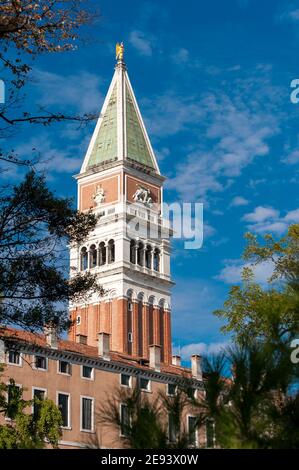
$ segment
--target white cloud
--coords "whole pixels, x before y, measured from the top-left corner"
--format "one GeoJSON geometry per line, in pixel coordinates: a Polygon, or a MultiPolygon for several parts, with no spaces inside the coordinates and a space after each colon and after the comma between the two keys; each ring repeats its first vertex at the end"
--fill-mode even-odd
{"type": "Polygon", "coordinates": [[[269,207],[257,206],[252,213],[245,214],[242,219],[243,220],[250,222],[255,222],[255,223],[259,222],[263,222],[267,219],[279,218],[279,212],[273,208],[269,207]]]}
{"type": "Polygon", "coordinates": [[[49,72],[43,70],[35,69],[32,77],[35,82],[40,95],[39,103],[46,107],[54,105],[60,112],[61,108],[65,111],[71,108],[71,111],[75,110],[81,113],[91,113],[100,109],[103,99],[100,90],[101,78],[94,74],[84,71],[71,75],[61,75],[49,72]]]}
{"type": "Polygon", "coordinates": [[[229,342],[221,342],[207,343],[202,342],[198,343],[193,343],[185,345],[181,348],[177,346],[173,346],[173,354],[180,354],[183,361],[190,360],[190,357],[195,354],[202,356],[211,354],[215,354],[226,348],[229,344],[229,342]]]}
{"type": "Polygon", "coordinates": [[[166,158],[170,155],[170,151],[169,148],[165,147],[162,147],[162,148],[158,150],[159,149],[154,149],[155,154],[158,161],[159,162],[160,162],[166,158]]]}
{"type": "Polygon", "coordinates": [[[299,161],[299,150],[293,150],[285,157],[284,157],[282,161],[287,164],[294,165],[292,164],[297,164],[299,161]]]}
{"type": "Polygon", "coordinates": [[[244,206],[249,204],[249,201],[243,197],[241,196],[238,196],[234,197],[230,205],[233,207],[238,206],[244,206]]]}
{"type": "Polygon", "coordinates": [[[16,147],[16,153],[23,158],[31,158],[40,155],[40,160],[37,165],[35,165],[38,170],[45,170],[56,173],[72,173],[79,170],[82,163],[82,157],[74,158],[74,154],[82,155],[78,150],[79,146],[68,146],[67,150],[63,150],[58,146],[55,145],[55,140],[45,133],[40,133],[38,137],[34,137],[27,142],[16,147]]]}
{"type": "Polygon", "coordinates": [[[141,101],[142,107],[144,110],[145,119],[147,127],[152,135],[159,137],[159,138],[174,135],[188,129],[193,123],[193,125],[204,118],[204,112],[198,100],[193,96],[180,96],[168,90],[165,94],[157,96],[151,99],[145,98],[141,101]]]}
{"type": "Polygon", "coordinates": [[[283,216],[281,216],[279,211],[271,207],[267,207],[259,206],[254,211],[243,216],[242,220],[249,222],[248,229],[257,233],[264,234],[262,233],[271,232],[280,235],[287,231],[289,225],[295,223],[299,223],[299,208],[288,212],[283,216]]]}
{"type": "MultiPolygon", "coordinates": [[[[219,192],[225,190],[255,158],[264,156],[269,153],[268,140],[279,132],[279,116],[266,108],[251,109],[249,104],[243,102],[240,95],[234,98],[228,96],[210,95],[197,100],[192,99],[189,104],[181,100],[165,101],[165,96],[161,100],[161,112],[156,123],[157,129],[161,131],[171,129],[172,133],[179,132],[189,127],[195,134],[200,142],[195,150],[191,152],[177,165],[175,176],[167,181],[167,187],[177,191],[184,200],[203,198],[210,192],[219,192]],[[165,112],[170,115],[164,125],[162,120],[165,116],[165,112]]],[[[195,141],[194,136],[191,141],[195,141]]]]}
{"type": "Polygon", "coordinates": [[[280,19],[285,20],[290,20],[295,22],[299,21],[299,9],[288,9],[288,10],[282,13],[280,17],[280,19]]]}
{"type": "Polygon", "coordinates": [[[189,51],[185,48],[179,48],[171,57],[172,61],[176,64],[186,64],[187,61],[188,63],[190,56],[189,51]]]}
{"type": "Polygon", "coordinates": [[[153,52],[153,43],[154,41],[152,36],[151,35],[147,35],[141,31],[135,30],[131,32],[129,37],[129,41],[132,45],[139,53],[140,54],[144,56],[151,56],[153,52]]]}
{"type": "Polygon", "coordinates": [[[266,261],[259,264],[253,266],[249,263],[244,263],[240,260],[236,259],[234,260],[227,260],[225,266],[215,278],[228,284],[233,284],[240,283],[242,279],[242,270],[246,267],[251,268],[254,274],[254,280],[258,283],[262,284],[266,284],[268,279],[270,278],[273,273],[274,266],[273,262],[266,261]]]}
{"type": "Polygon", "coordinates": [[[297,210],[289,211],[287,214],[284,218],[287,222],[295,223],[299,223],[299,209],[295,209],[297,210]]]}

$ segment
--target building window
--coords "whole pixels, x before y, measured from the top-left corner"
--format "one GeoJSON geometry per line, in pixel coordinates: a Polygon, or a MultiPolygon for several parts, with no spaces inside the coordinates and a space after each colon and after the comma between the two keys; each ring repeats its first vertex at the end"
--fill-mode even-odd
{"type": "Polygon", "coordinates": [[[148,379],[142,378],[141,377],[139,381],[140,387],[140,389],[145,391],[149,391],[150,389],[150,380],[148,379]]]}
{"type": "Polygon", "coordinates": [[[192,416],[188,416],[188,442],[189,446],[191,446],[195,447],[197,444],[196,432],[197,424],[197,418],[192,416]]]}
{"type": "Polygon", "coordinates": [[[47,370],[47,361],[46,357],[37,355],[36,357],[35,355],[35,368],[38,369],[43,370],[47,370]]]}
{"type": "Polygon", "coordinates": [[[59,393],[58,394],[58,407],[61,413],[62,419],[62,426],[65,427],[70,427],[69,407],[69,398],[70,400],[69,394],[59,393]]]}
{"type": "Polygon", "coordinates": [[[84,431],[93,431],[93,399],[88,397],[81,397],[81,430],[84,431]]]}
{"type": "Polygon", "coordinates": [[[130,311],[131,313],[132,309],[132,302],[130,301],[128,301],[128,311],[130,311]]]}
{"type": "Polygon", "coordinates": [[[113,263],[115,260],[115,245],[114,240],[109,240],[108,245],[108,263],[113,263]]]}
{"type": "Polygon", "coordinates": [[[106,264],[106,250],[105,243],[103,242],[101,242],[99,246],[99,266],[106,264]]]}
{"type": "Polygon", "coordinates": [[[88,255],[87,250],[85,247],[81,249],[80,258],[80,267],[81,271],[89,269],[88,268],[88,255]]]}
{"type": "Polygon", "coordinates": [[[11,349],[8,353],[8,363],[11,364],[17,365],[21,365],[21,357],[20,352],[12,350],[11,349]]]}
{"type": "Polygon", "coordinates": [[[174,396],[176,395],[177,387],[175,384],[167,384],[167,394],[170,396],[174,396]]]}
{"type": "Polygon", "coordinates": [[[205,425],[206,429],[206,447],[209,448],[214,448],[215,446],[215,425],[213,420],[211,419],[206,419],[205,425]]]}
{"type": "Polygon", "coordinates": [[[160,251],[157,249],[156,248],[154,252],[153,267],[155,271],[160,271],[160,251]]]}
{"type": "Polygon", "coordinates": [[[37,419],[38,418],[40,413],[41,403],[45,398],[46,392],[44,389],[33,389],[33,414],[35,419],[37,419]]]}
{"type": "Polygon", "coordinates": [[[146,247],[145,256],[145,266],[149,269],[151,269],[152,253],[152,248],[149,246],[146,247]]]}
{"type": "Polygon", "coordinates": [[[137,261],[138,265],[142,266],[143,264],[143,253],[144,247],[142,243],[141,242],[138,244],[137,255],[137,261]]]}
{"type": "Polygon", "coordinates": [[[71,375],[71,364],[69,362],[65,361],[59,361],[59,366],[58,364],[59,369],[59,373],[64,374],[71,375]]]}
{"type": "Polygon", "coordinates": [[[173,414],[169,413],[168,418],[168,437],[169,441],[173,443],[177,441],[177,433],[178,435],[177,425],[174,418],[173,414]]]}
{"type": "Polygon", "coordinates": [[[133,240],[131,240],[130,245],[130,262],[134,264],[136,264],[136,254],[135,241],[133,240]]]}
{"type": "Polygon", "coordinates": [[[122,386],[131,387],[131,376],[126,374],[121,374],[121,384],[122,386]]]}
{"type": "Polygon", "coordinates": [[[130,418],[128,406],[124,404],[121,404],[120,407],[120,416],[121,430],[120,428],[121,434],[122,436],[126,436],[129,434],[130,424],[130,418]]]}
{"type": "Polygon", "coordinates": [[[133,342],[133,336],[132,332],[128,332],[128,342],[131,343],[133,342]]]}
{"type": "Polygon", "coordinates": [[[76,321],[78,326],[79,325],[81,324],[81,316],[78,315],[76,321]]]}
{"type": "Polygon", "coordinates": [[[82,377],[88,379],[92,380],[93,378],[93,368],[88,366],[84,366],[83,364],[82,369],[82,377]]]}
{"type": "Polygon", "coordinates": [[[96,247],[93,243],[90,248],[90,268],[95,268],[97,264],[97,252],[96,247]]]}

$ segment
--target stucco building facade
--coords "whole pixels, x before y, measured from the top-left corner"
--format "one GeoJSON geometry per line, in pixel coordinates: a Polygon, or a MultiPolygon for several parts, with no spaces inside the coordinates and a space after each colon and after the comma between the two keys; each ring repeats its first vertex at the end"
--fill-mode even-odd
{"type": "MultiPolygon", "coordinates": [[[[25,388],[24,399],[30,399],[36,396],[47,396],[62,408],[64,423],[60,448],[91,447],[123,447],[121,432],[114,429],[105,430],[98,423],[98,407],[112,391],[122,387],[132,388],[137,384],[148,397],[155,397],[159,391],[173,390],[183,377],[189,379],[195,393],[204,393],[200,360],[200,356],[192,356],[190,369],[182,367],[178,356],[172,356],[171,333],[171,288],[173,284],[170,272],[170,244],[171,230],[163,217],[163,183],[165,179],[161,174],[130,82],[122,54],[118,59],[112,81],[80,171],[76,177],[78,186],[78,209],[83,212],[91,210],[99,216],[97,225],[83,245],[70,247],[70,275],[89,270],[97,274],[98,281],[105,291],[103,296],[92,294],[87,302],[70,304],[70,316],[73,325],[69,331],[67,340],[59,339],[53,330],[40,336],[9,328],[0,329],[0,361],[6,364],[4,379],[14,378],[16,383],[25,388]]],[[[196,433],[197,444],[205,442],[204,430],[196,433]]],[[[192,411],[184,417],[187,428],[192,411]]]]}

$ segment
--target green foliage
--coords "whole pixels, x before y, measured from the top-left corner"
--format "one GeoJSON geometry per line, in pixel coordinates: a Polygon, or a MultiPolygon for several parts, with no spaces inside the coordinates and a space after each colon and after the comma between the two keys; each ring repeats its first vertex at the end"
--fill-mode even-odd
{"type": "Polygon", "coordinates": [[[291,366],[285,362],[285,353],[270,348],[259,341],[244,345],[238,345],[228,348],[225,352],[225,360],[232,370],[232,375],[230,379],[223,379],[223,368],[219,368],[219,364],[223,364],[224,356],[221,352],[218,360],[205,358],[204,363],[204,373],[206,385],[206,397],[199,405],[199,411],[202,417],[214,421],[217,446],[224,448],[266,448],[295,447],[299,445],[298,434],[298,404],[299,394],[289,396],[286,392],[292,376],[291,366]]]}
{"type": "Polygon", "coordinates": [[[257,237],[251,234],[246,234],[248,245],[244,254],[245,259],[255,264],[267,261],[272,262],[274,271],[265,289],[254,281],[252,270],[247,267],[243,272],[243,286],[234,286],[230,289],[228,299],[224,304],[224,308],[216,311],[215,314],[227,321],[226,325],[221,329],[225,332],[233,332],[237,342],[249,342],[253,339],[259,338],[274,344],[279,347],[291,342],[299,333],[299,225],[291,225],[289,229],[287,235],[279,240],[275,240],[272,235],[265,235],[263,245],[259,243],[257,237]]]}
{"type": "Polygon", "coordinates": [[[70,300],[76,301],[88,298],[93,291],[101,295],[104,291],[97,283],[96,275],[88,273],[73,272],[73,276],[69,279],[67,266],[69,261],[63,257],[66,242],[75,246],[84,241],[88,234],[95,226],[97,219],[92,213],[82,214],[73,209],[71,200],[56,197],[47,187],[44,177],[38,176],[33,172],[29,172],[22,183],[1,194],[0,199],[0,249],[1,253],[0,274],[0,320],[1,324],[14,323],[26,328],[35,329],[41,329],[45,324],[53,323],[60,329],[66,328],[69,324],[66,307],[60,308],[70,300]]]}
{"type": "Polygon", "coordinates": [[[189,391],[183,383],[181,388],[179,388],[175,396],[171,397],[161,392],[156,399],[152,401],[148,400],[147,396],[142,393],[138,387],[128,391],[115,389],[107,399],[105,403],[101,405],[99,412],[99,422],[104,426],[113,426],[118,432],[121,427],[127,447],[137,449],[180,449],[188,447],[189,435],[183,424],[183,414],[188,404],[193,403],[189,395],[189,391]],[[125,425],[121,422],[120,405],[122,402],[127,408],[130,419],[125,425]],[[173,426],[176,437],[175,442],[170,442],[168,436],[168,419],[171,414],[173,426]]]}
{"type": "Polygon", "coordinates": [[[5,417],[10,419],[8,423],[0,426],[0,449],[23,449],[44,448],[47,441],[53,447],[57,447],[61,432],[62,419],[61,414],[57,406],[50,400],[35,400],[39,410],[36,415],[29,413],[34,400],[23,400],[23,389],[16,386],[14,380],[10,378],[10,382],[8,385],[1,383],[0,388],[0,411],[5,417]],[[9,399],[5,398],[8,393],[9,399]]]}
{"type": "Polygon", "coordinates": [[[291,363],[291,339],[298,338],[299,332],[299,225],[292,225],[285,236],[278,240],[271,235],[266,235],[261,244],[254,234],[246,234],[248,245],[244,254],[244,259],[251,262],[253,266],[262,262],[271,262],[273,266],[273,273],[265,288],[254,282],[253,270],[247,267],[243,272],[243,282],[241,286],[234,286],[230,289],[228,299],[221,310],[215,311],[216,315],[226,320],[226,325],[221,329],[232,334],[237,346],[227,352],[226,357],[232,368],[233,375],[225,390],[221,390],[211,375],[207,373],[207,388],[211,387],[214,391],[213,407],[209,405],[210,415],[215,419],[217,440],[220,447],[257,448],[299,448],[298,421],[298,365],[291,363]]]}

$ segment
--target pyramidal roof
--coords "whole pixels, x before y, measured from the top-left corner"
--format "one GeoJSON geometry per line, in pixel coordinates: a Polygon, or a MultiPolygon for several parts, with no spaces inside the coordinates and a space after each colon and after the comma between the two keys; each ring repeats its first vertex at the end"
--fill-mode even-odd
{"type": "Polygon", "coordinates": [[[106,97],[92,137],[80,172],[82,173],[95,168],[102,164],[119,160],[128,160],[142,165],[148,169],[160,174],[157,162],[137,103],[123,60],[118,60],[115,68],[115,72],[106,97]]]}

